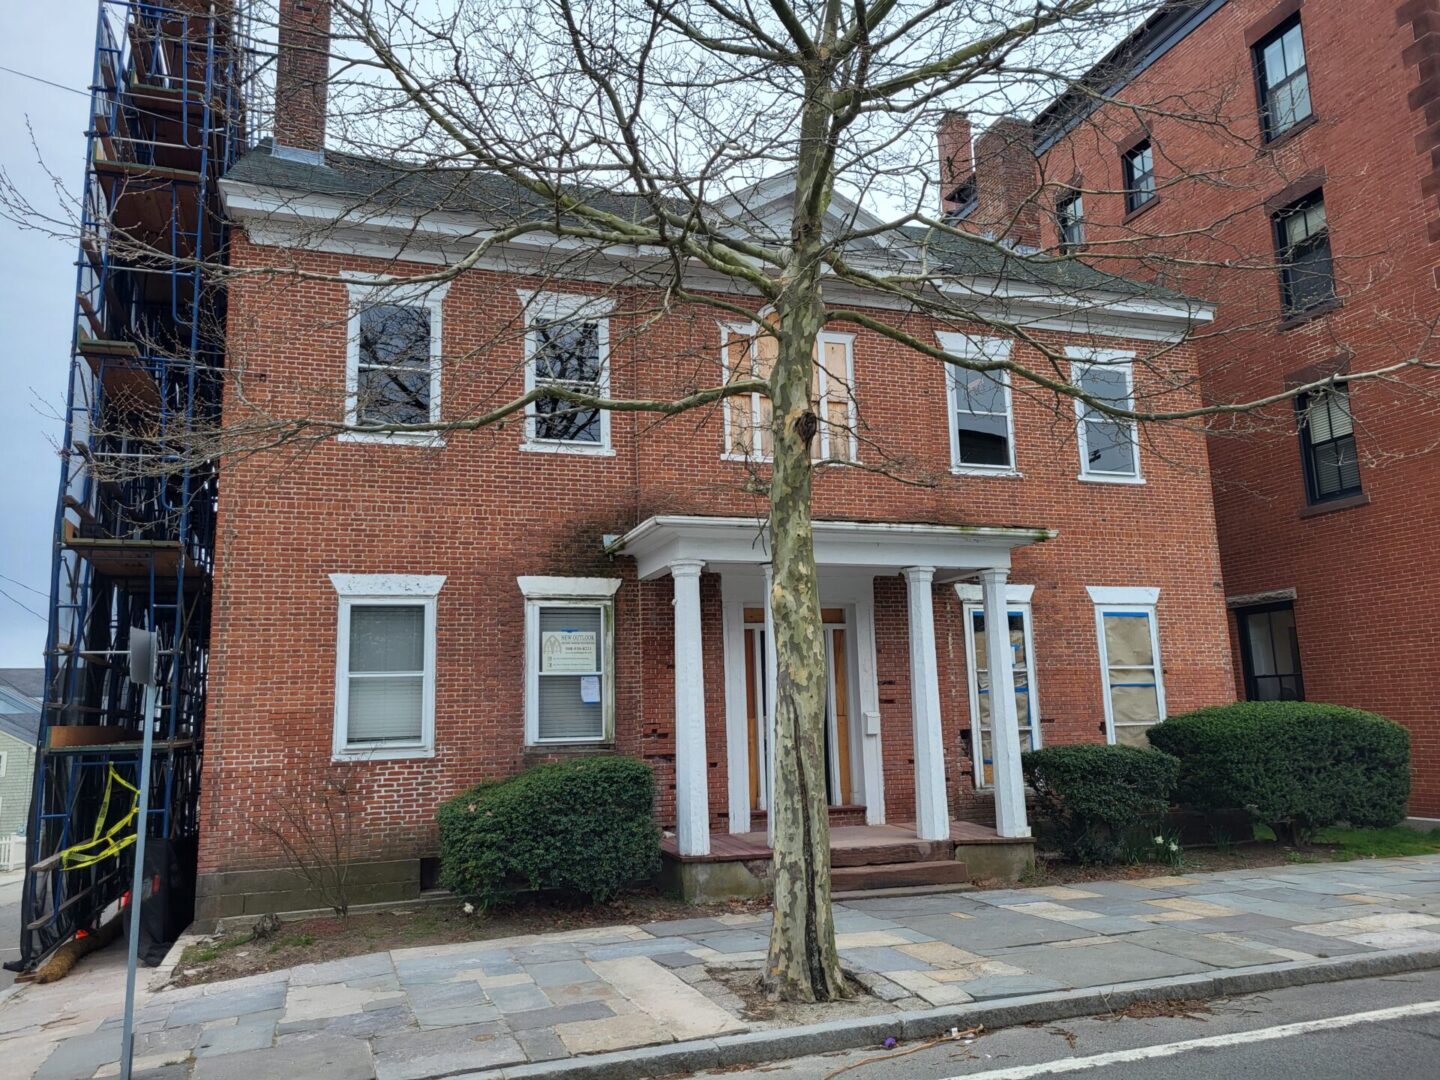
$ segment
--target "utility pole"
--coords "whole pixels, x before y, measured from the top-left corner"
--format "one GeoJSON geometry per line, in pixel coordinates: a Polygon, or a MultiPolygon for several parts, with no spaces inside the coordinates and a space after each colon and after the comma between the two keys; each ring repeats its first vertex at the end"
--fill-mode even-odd
{"type": "Polygon", "coordinates": [[[134,1033],[134,1003],[140,929],[140,911],[145,875],[145,856],[148,820],[153,733],[158,688],[157,683],[158,639],[154,631],[131,628],[130,633],[129,678],[132,683],[143,686],[142,749],[137,781],[138,793],[138,810],[130,903],[126,987],[121,1056],[121,1080],[131,1080],[134,1033]]]}

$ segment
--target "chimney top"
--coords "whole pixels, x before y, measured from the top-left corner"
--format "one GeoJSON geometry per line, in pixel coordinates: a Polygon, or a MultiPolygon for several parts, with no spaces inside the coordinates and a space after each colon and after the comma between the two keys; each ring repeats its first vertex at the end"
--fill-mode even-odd
{"type": "Polygon", "coordinates": [[[273,155],[323,165],[328,89],[331,9],[330,0],[279,0],[273,155]]]}

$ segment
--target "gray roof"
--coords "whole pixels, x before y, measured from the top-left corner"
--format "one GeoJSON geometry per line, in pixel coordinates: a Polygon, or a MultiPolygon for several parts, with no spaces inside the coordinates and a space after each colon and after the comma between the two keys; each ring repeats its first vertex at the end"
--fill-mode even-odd
{"type": "Polygon", "coordinates": [[[37,740],[40,723],[44,678],[44,668],[12,668],[0,670],[0,734],[8,735],[32,747],[37,740]]]}
{"type": "MultiPolygon", "coordinates": [[[[388,209],[498,216],[509,222],[524,214],[540,217],[556,213],[556,206],[506,177],[468,167],[413,166],[327,151],[324,164],[273,154],[267,140],[238,160],[225,176],[227,180],[306,195],[320,195],[388,209]]],[[[1180,299],[1182,295],[1163,287],[1105,273],[1070,256],[1051,256],[1010,250],[987,240],[910,227],[896,231],[909,243],[927,247],[942,270],[960,276],[1030,284],[1061,292],[1101,292],[1135,298],[1180,299]]],[[[638,221],[649,216],[649,206],[638,196],[600,191],[584,192],[591,206],[638,221]]]]}
{"type": "Polygon", "coordinates": [[[45,673],[43,666],[34,668],[0,668],[0,685],[8,686],[22,695],[34,699],[37,703],[43,698],[45,673]]]}

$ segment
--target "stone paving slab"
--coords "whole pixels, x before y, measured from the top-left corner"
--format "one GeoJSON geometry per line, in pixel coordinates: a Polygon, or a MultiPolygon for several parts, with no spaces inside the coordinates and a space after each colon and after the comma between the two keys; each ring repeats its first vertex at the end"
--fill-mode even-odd
{"type": "MultiPolygon", "coordinates": [[[[724,972],[758,972],[768,944],[768,915],[739,914],[394,950],[199,987],[143,993],[138,1003],[140,1063],[165,1080],[254,1080],[258,1077],[409,1080],[464,1073],[482,1077],[573,1056],[629,1051],[638,1063],[670,1044],[766,1040],[765,1022],[745,1018],[741,1000],[723,984],[724,972]]],[[[858,900],[836,906],[837,941],[843,963],[873,995],[847,1006],[850,1028],[905,1009],[961,1007],[968,1003],[1165,978],[1223,977],[1336,957],[1440,946],[1440,855],[1359,863],[1302,865],[1209,874],[1166,874],[1130,881],[858,900]]],[[[115,964],[100,953],[63,985],[25,988],[0,1000],[0,1044],[6,1077],[83,1080],[116,1073],[120,1039],[115,964]],[[91,988],[81,981],[91,969],[102,982],[91,988]]]]}

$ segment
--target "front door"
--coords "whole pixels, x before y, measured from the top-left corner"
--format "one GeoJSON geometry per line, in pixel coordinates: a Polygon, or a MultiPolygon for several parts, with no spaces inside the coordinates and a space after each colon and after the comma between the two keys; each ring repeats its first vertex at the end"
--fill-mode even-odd
{"type": "MultiPolygon", "coordinates": [[[[855,775],[858,762],[850,707],[851,663],[851,640],[846,613],[844,608],[823,608],[822,613],[825,641],[826,685],[825,750],[827,762],[827,799],[831,805],[863,805],[855,775]]],[[[745,608],[744,639],[750,798],[753,810],[766,810],[768,752],[766,655],[764,613],[762,608],[745,608]]]]}

